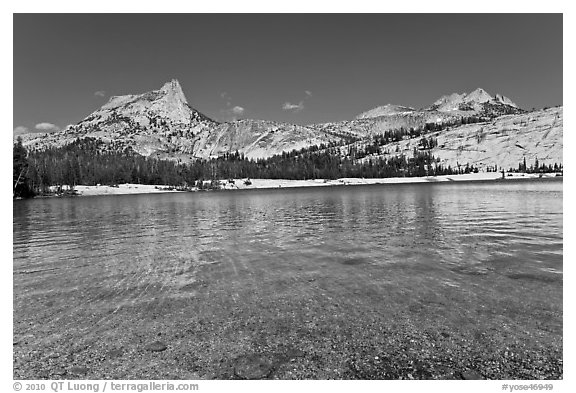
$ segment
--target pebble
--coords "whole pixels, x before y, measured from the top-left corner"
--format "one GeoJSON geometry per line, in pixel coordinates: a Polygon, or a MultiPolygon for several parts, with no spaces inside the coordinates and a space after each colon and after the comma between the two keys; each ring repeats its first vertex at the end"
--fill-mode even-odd
{"type": "Polygon", "coordinates": [[[145,349],[149,351],[155,352],[159,352],[163,351],[167,349],[167,346],[163,343],[160,341],[154,341],[146,346],[145,349]]]}

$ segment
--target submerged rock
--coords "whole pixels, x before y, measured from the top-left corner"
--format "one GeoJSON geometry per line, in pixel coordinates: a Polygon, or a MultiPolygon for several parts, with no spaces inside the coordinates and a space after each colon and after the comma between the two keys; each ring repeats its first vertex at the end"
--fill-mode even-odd
{"type": "Polygon", "coordinates": [[[167,346],[163,343],[160,341],[155,341],[151,343],[147,345],[146,345],[145,349],[149,351],[155,352],[159,352],[163,351],[167,349],[167,346]]]}
{"type": "Polygon", "coordinates": [[[234,373],[238,378],[251,380],[258,379],[263,379],[269,376],[273,370],[273,361],[266,356],[261,354],[250,354],[236,359],[234,366],[234,373]]]}
{"type": "Polygon", "coordinates": [[[354,266],[355,265],[359,265],[367,263],[367,261],[363,258],[349,258],[342,261],[342,264],[346,265],[350,265],[354,266]]]}
{"type": "Polygon", "coordinates": [[[37,375],[37,379],[50,379],[50,372],[46,370],[41,370],[37,375]]]}
{"type": "Polygon", "coordinates": [[[123,351],[120,349],[114,349],[108,352],[108,358],[115,358],[120,357],[123,355],[123,351]]]}
{"type": "Polygon", "coordinates": [[[80,366],[75,366],[70,369],[70,373],[72,374],[83,375],[87,373],[88,372],[88,368],[80,366]]]}
{"type": "Polygon", "coordinates": [[[64,368],[58,367],[52,371],[52,374],[62,376],[66,374],[66,370],[64,368]]]}

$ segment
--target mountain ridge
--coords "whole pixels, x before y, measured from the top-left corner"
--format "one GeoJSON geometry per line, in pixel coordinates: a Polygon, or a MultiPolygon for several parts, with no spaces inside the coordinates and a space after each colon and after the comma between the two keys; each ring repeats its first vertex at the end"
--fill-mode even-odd
{"type": "Polygon", "coordinates": [[[63,147],[79,138],[90,137],[103,141],[108,148],[117,151],[131,151],[147,157],[182,162],[188,162],[198,159],[209,159],[232,153],[238,152],[249,158],[263,158],[316,145],[340,145],[382,134],[391,130],[455,128],[462,124],[484,122],[503,116],[517,116],[526,113],[508,98],[499,94],[492,96],[480,87],[469,93],[454,93],[440,97],[429,107],[418,110],[407,106],[389,104],[371,109],[358,115],[355,119],[331,123],[301,125],[254,119],[246,119],[221,123],[211,119],[189,105],[179,82],[174,78],[159,89],[143,93],[110,97],[107,103],[76,124],[68,127],[62,132],[47,134],[28,134],[23,137],[24,146],[39,150],[52,147],[63,147]]]}

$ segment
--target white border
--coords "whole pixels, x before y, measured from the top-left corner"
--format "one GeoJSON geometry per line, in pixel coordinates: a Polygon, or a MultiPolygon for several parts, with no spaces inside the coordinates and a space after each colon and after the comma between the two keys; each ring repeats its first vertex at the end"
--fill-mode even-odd
{"type": "MultiPolygon", "coordinates": [[[[3,54],[7,54],[2,64],[5,92],[2,96],[3,119],[11,119],[13,115],[13,13],[176,13],[259,13],[263,12],[278,13],[292,12],[313,13],[405,13],[479,12],[492,13],[564,13],[564,19],[564,92],[572,92],[574,85],[574,49],[576,20],[571,2],[565,1],[530,2],[493,0],[473,1],[438,1],[380,2],[361,0],[350,2],[313,2],[309,0],[291,0],[280,2],[218,0],[198,2],[171,1],[155,2],[142,0],[138,1],[102,0],[98,2],[25,0],[3,5],[0,23],[3,54]]],[[[502,381],[420,381],[416,382],[400,381],[281,381],[277,382],[261,381],[232,382],[228,381],[199,381],[201,391],[219,391],[248,390],[256,392],[267,392],[271,389],[281,392],[300,390],[312,391],[321,390],[348,391],[358,389],[365,391],[411,391],[460,392],[464,389],[468,392],[501,391],[502,381]]],[[[552,381],[555,393],[574,389],[574,345],[573,332],[575,332],[574,315],[570,300],[574,298],[573,284],[574,270],[573,264],[574,249],[571,243],[573,232],[574,207],[572,203],[574,181],[572,177],[573,159],[571,154],[564,154],[566,178],[565,182],[564,227],[565,248],[564,281],[564,351],[564,381],[552,381]]],[[[0,194],[2,205],[1,287],[5,289],[1,302],[4,315],[0,344],[1,378],[0,391],[12,391],[12,266],[12,201],[7,192],[0,194]]],[[[12,131],[13,122],[5,126],[1,147],[2,170],[2,183],[6,188],[12,183],[8,179],[11,167],[12,131]]],[[[574,97],[564,94],[564,123],[566,131],[564,145],[569,148],[574,147],[574,97]]]]}

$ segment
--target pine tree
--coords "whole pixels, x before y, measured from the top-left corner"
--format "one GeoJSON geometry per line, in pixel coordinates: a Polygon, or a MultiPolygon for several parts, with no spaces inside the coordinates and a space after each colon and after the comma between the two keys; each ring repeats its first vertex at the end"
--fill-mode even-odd
{"type": "Polygon", "coordinates": [[[526,158],[524,156],[523,161],[523,172],[526,172],[527,168],[526,162],[526,158]]]}
{"type": "Polygon", "coordinates": [[[30,188],[28,176],[29,166],[27,156],[27,151],[23,145],[21,137],[17,137],[17,143],[13,147],[13,197],[19,197],[23,198],[32,197],[34,194],[31,188],[30,188]]]}

